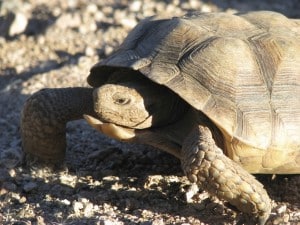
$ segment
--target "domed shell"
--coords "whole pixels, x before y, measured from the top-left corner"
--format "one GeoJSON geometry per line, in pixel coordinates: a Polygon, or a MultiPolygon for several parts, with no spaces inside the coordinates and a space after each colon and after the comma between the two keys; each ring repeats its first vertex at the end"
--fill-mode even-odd
{"type": "Polygon", "coordinates": [[[262,11],[235,15],[223,13],[201,13],[187,15],[181,18],[176,17],[172,18],[151,17],[139,23],[116,52],[106,59],[97,64],[92,69],[87,81],[93,86],[98,86],[105,82],[107,78],[112,72],[121,68],[126,68],[137,70],[155,82],[166,86],[174,91],[192,106],[207,115],[225,134],[226,138],[236,139],[260,149],[277,149],[290,148],[299,151],[300,139],[300,20],[292,20],[278,13],[262,11]]]}

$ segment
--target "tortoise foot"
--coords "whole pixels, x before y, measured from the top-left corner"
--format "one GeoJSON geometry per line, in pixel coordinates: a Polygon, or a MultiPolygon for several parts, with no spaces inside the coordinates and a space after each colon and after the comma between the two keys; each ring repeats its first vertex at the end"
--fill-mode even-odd
{"type": "Polygon", "coordinates": [[[257,181],[253,176],[236,163],[225,156],[220,148],[218,148],[213,139],[210,131],[207,127],[199,126],[188,136],[183,144],[182,157],[182,163],[183,169],[190,181],[197,184],[210,194],[227,201],[236,207],[241,211],[256,217],[258,220],[257,222],[261,225],[265,224],[269,216],[271,209],[271,202],[267,193],[262,184],[257,181]]]}
{"type": "Polygon", "coordinates": [[[93,109],[92,88],[59,88],[57,89],[44,89],[37,92],[28,99],[25,103],[22,111],[20,129],[21,130],[22,146],[25,153],[36,157],[45,161],[54,162],[60,162],[64,159],[66,148],[66,126],[67,122],[78,119],[81,119],[83,114],[86,113],[93,114],[93,109]]]}

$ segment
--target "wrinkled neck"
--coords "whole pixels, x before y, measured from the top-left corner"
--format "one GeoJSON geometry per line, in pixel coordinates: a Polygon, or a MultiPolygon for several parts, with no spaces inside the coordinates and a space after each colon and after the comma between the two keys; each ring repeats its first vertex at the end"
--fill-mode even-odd
{"type": "Polygon", "coordinates": [[[154,105],[150,105],[148,109],[153,118],[152,121],[152,126],[155,127],[160,127],[175,123],[176,122],[180,120],[186,113],[190,107],[187,103],[174,93],[170,93],[172,94],[168,96],[163,96],[163,93],[161,96],[159,100],[154,105]]]}

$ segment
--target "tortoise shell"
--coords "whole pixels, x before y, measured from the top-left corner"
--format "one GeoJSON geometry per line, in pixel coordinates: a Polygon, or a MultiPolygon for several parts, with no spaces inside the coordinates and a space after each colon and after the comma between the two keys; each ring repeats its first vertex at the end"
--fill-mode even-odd
{"type": "Polygon", "coordinates": [[[127,69],[136,70],[156,83],[166,86],[175,92],[193,107],[203,112],[223,132],[226,147],[225,152],[229,157],[245,166],[248,171],[256,173],[300,173],[300,20],[290,19],[278,13],[264,11],[233,15],[224,13],[194,13],[180,18],[176,17],[171,18],[153,17],[144,20],[136,26],[116,52],[93,67],[88,78],[89,84],[95,87],[102,85],[110,74],[119,69],[127,69]]]}

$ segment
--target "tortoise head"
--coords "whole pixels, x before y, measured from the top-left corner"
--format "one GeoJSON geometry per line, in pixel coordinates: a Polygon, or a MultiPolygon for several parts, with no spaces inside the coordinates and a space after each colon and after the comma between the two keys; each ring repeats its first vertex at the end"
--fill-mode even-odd
{"type": "Polygon", "coordinates": [[[179,96],[166,87],[155,83],[147,78],[139,72],[131,70],[121,70],[115,72],[109,76],[107,81],[102,85],[96,88],[93,93],[94,101],[94,109],[101,121],[132,128],[141,129],[152,127],[157,127],[172,123],[177,120],[186,110],[188,106],[179,96]]]}

